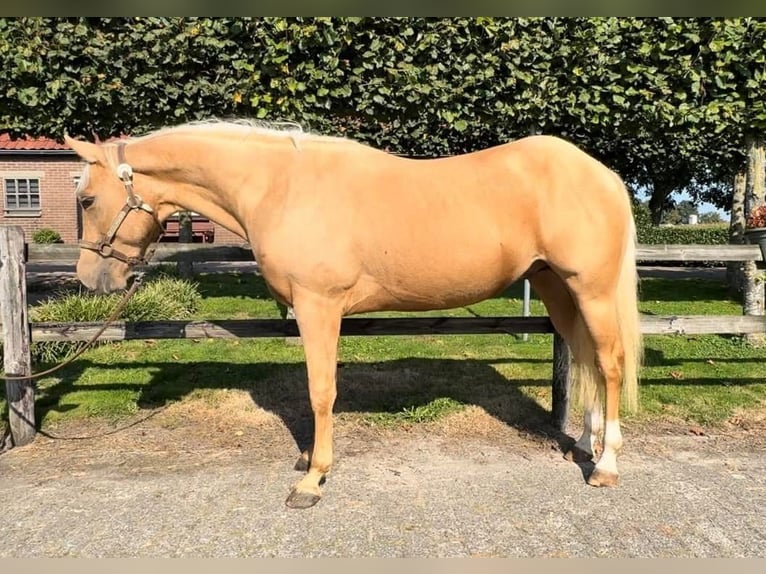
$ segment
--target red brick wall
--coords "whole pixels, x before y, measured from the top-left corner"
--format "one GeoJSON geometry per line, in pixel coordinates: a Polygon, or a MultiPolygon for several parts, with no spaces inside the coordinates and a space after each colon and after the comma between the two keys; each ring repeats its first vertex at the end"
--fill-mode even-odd
{"type": "Polygon", "coordinates": [[[58,232],[66,243],[77,242],[77,206],[74,193],[75,189],[74,176],[81,174],[84,164],[76,155],[41,155],[29,156],[0,154],[0,191],[5,194],[4,178],[25,173],[40,173],[40,204],[41,212],[39,216],[9,216],[5,210],[5,197],[0,198],[0,225],[20,225],[24,230],[27,242],[32,242],[32,234],[38,229],[49,228],[58,232]]]}
{"type": "Polygon", "coordinates": [[[242,245],[246,243],[246,240],[241,238],[237,235],[220,226],[221,225],[215,225],[215,232],[214,243],[219,244],[238,245],[242,245]]]}

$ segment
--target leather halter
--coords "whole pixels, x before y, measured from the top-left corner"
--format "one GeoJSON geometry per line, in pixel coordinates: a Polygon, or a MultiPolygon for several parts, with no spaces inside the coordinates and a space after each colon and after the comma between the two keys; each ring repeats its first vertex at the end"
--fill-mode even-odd
{"type": "Polygon", "coordinates": [[[118,165],[115,172],[124,185],[127,195],[125,204],[115,217],[106,233],[96,242],[80,240],[80,248],[94,251],[106,258],[114,258],[131,266],[148,263],[149,254],[142,257],[129,256],[114,248],[112,244],[119,229],[129,213],[135,210],[142,211],[150,215],[159,228],[162,235],[163,228],[152,207],[143,200],[133,189],[133,171],[130,165],[125,161],[125,143],[120,141],[117,145],[118,165]]]}

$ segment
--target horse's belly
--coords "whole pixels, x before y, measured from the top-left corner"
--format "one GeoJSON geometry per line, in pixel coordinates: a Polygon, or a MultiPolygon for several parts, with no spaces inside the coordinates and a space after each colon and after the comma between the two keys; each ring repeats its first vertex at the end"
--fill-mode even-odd
{"type": "Polygon", "coordinates": [[[431,262],[419,262],[415,265],[393,266],[374,276],[367,276],[356,285],[350,294],[349,311],[355,313],[382,310],[419,311],[454,308],[475,303],[496,295],[503,290],[523,272],[516,273],[506,265],[493,261],[479,261],[475,259],[469,263],[463,263],[452,261],[436,266],[431,262]]]}

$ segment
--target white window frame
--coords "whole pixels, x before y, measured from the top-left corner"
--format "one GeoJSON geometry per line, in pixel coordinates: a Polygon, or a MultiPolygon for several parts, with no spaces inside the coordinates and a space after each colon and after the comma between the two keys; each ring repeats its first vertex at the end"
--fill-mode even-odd
{"type": "MultiPolygon", "coordinates": [[[[1,172],[0,178],[2,178],[3,196],[3,215],[6,217],[40,217],[42,212],[42,185],[45,175],[41,172],[1,172]],[[26,207],[10,206],[8,201],[9,197],[8,182],[13,181],[17,183],[22,180],[26,180],[28,187],[26,194],[27,199],[31,200],[32,193],[29,188],[29,182],[33,181],[37,181],[37,194],[38,206],[34,207],[26,207]]],[[[18,199],[19,195],[18,190],[15,193],[18,199]]]]}

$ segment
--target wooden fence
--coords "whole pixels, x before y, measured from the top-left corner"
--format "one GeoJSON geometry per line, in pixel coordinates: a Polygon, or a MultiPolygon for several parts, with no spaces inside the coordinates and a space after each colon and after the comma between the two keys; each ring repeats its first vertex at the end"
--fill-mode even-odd
{"type": "MultiPolygon", "coordinates": [[[[6,374],[22,376],[31,374],[30,345],[31,341],[87,341],[101,325],[97,323],[29,323],[27,317],[26,280],[26,263],[72,265],[80,254],[77,246],[62,244],[46,245],[26,244],[20,227],[0,226],[0,331],[4,345],[4,369],[6,374]]],[[[568,407],[568,377],[569,351],[547,317],[433,317],[371,318],[349,317],[342,321],[341,334],[345,336],[381,335],[553,333],[552,416],[554,424],[564,429],[568,407]]],[[[116,341],[133,339],[192,338],[295,337],[298,331],[295,319],[222,320],[212,321],[162,321],[135,323],[116,322],[103,333],[101,340],[116,341]]],[[[641,326],[643,334],[743,334],[766,333],[766,316],[643,316],[641,326]]],[[[758,246],[640,245],[637,252],[637,261],[762,261],[758,246]]],[[[212,244],[159,244],[153,262],[169,262],[254,261],[248,246],[224,246],[212,244]]],[[[35,433],[34,404],[34,385],[28,380],[6,382],[10,426],[13,444],[22,445],[33,440],[35,433]]]]}

